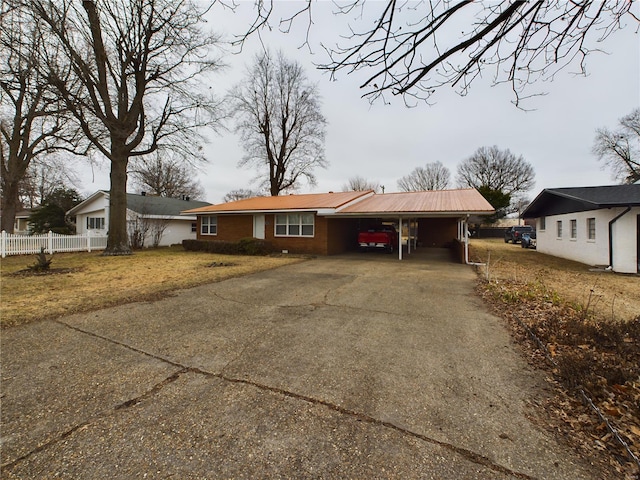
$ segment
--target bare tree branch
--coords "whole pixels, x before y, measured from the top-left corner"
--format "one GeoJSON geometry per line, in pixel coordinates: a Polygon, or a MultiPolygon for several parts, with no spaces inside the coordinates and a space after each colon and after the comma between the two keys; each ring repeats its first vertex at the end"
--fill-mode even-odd
{"type": "Polygon", "coordinates": [[[152,156],[140,158],[133,163],[129,173],[135,186],[138,190],[148,192],[154,195],[172,198],[179,198],[188,197],[193,200],[204,198],[204,192],[196,177],[195,169],[177,153],[169,151],[167,152],[157,152],[152,156]]]}
{"type": "MultiPolygon", "coordinates": [[[[41,73],[39,52],[48,47],[47,39],[37,22],[19,2],[7,1],[1,14],[0,45],[0,170],[2,198],[2,230],[13,232],[15,213],[21,206],[20,198],[31,167],[40,159],[55,152],[64,151],[78,155],[86,153],[87,142],[83,142],[79,131],[70,120],[70,114],[41,73]]],[[[63,60],[52,51],[52,57],[62,64],[63,60]]]]}
{"type": "Polygon", "coordinates": [[[620,119],[618,128],[612,131],[606,128],[597,129],[592,151],[607,166],[611,168],[614,178],[624,183],[634,183],[640,180],[640,108],[636,108],[628,115],[620,119]]]}
{"type": "Polygon", "coordinates": [[[375,192],[380,192],[382,188],[379,182],[373,181],[368,180],[361,176],[357,175],[348,179],[348,181],[342,188],[343,191],[367,191],[371,190],[375,192]]]}
{"type": "Polygon", "coordinates": [[[531,164],[525,161],[522,156],[516,156],[507,149],[502,151],[496,146],[479,148],[473,155],[459,164],[457,170],[457,182],[459,186],[465,188],[469,187],[476,188],[492,205],[496,210],[493,220],[517,210],[513,202],[519,202],[525,193],[532,189],[535,184],[535,173],[531,164]]]}
{"type": "Polygon", "coordinates": [[[89,140],[111,163],[110,183],[109,236],[105,254],[131,253],[126,228],[126,188],[128,163],[131,158],[147,155],[161,148],[174,148],[184,153],[199,152],[197,145],[202,140],[200,129],[205,126],[215,126],[220,119],[219,104],[211,97],[206,75],[222,66],[210,53],[219,40],[202,30],[202,17],[209,7],[202,3],[189,0],[115,0],[108,2],[82,0],[80,9],[76,1],[33,0],[29,5],[34,14],[44,22],[55,40],[54,47],[63,53],[73,75],[67,80],[46,50],[42,53],[47,66],[46,77],[56,89],[89,140]]]}
{"type": "Polygon", "coordinates": [[[439,190],[448,188],[450,183],[450,171],[440,162],[433,162],[425,165],[425,167],[418,167],[412,171],[409,175],[402,177],[398,182],[398,188],[402,191],[416,191],[439,190]]]}
{"type": "MultiPolygon", "coordinates": [[[[535,1],[509,0],[501,2],[475,2],[468,0],[399,1],[335,0],[333,14],[344,19],[350,33],[337,42],[322,45],[330,60],[318,66],[335,77],[341,71],[348,73],[364,70],[370,72],[361,84],[365,97],[375,101],[387,92],[408,99],[428,100],[438,89],[446,85],[457,87],[460,94],[466,94],[471,84],[486,71],[492,72],[494,83],[509,83],[514,93],[516,105],[533,94],[529,92],[531,85],[538,80],[552,79],[557,72],[572,65],[585,75],[585,58],[596,49],[593,45],[606,39],[613,32],[626,26],[626,20],[639,27],[640,21],[631,1],[619,0],[600,1],[592,0],[567,1],[555,0],[535,1]]],[[[247,35],[269,25],[269,18],[276,15],[273,1],[259,0],[256,4],[256,20],[247,35]]],[[[286,32],[291,28],[291,23],[307,14],[307,33],[313,22],[311,0],[299,5],[295,14],[285,16],[286,32]]]]}
{"type": "Polygon", "coordinates": [[[313,170],[317,167],[326,167],[327,163],[324,157],[324,141],[326,121],[320,110],[320,99],[316,86],[309,83],[300,64],[288,60],[279,52],[275,58],[268,51],[256,56],[247,73],[245,80],[233,88],[228,97],[236,118],[236,130],[241,136],[246,156],[240,161],[241,166],[255,166],[259,172],[259,177],[274,197],[284,190],[295,189],[303,177],[312,185],[316,182],[313,170]]]}

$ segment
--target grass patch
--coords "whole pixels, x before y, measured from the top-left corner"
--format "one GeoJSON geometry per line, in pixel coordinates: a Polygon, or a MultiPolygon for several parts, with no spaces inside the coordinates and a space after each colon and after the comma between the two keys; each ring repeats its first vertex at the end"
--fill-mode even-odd
{"type": "MultiPolygon", "coordinates": [[[[556,295],[556,299],[571,303],[575,308],[595,317],[617,321],[626,321],[636,318],[640,313],[640,276],[601,272],[590,271],[589,266],[576,262],[540,253],[535,250],[523,249],[519,245],[507,244],[501,239],[472,239],[470,243],[470,260],[476,262],[488,263],[488,276],[491,281],[510,281],[523,284],[533,283],[543,285],[548,295],[556,295]]],[[[485,267],[480,267],[482,274],[486,277],[485,267]]]]}
{"type": "Polygon", "coordinates": [[[67,314],[93,310],[120,304],[154,298],[171,291],[219,281],[228,278],[265,270],[300,261],[302,258],[267,256],[234,256],[195,252],[187,252],[181,247],[140,250],[131,256],[102,256],[98,253],[55,253],[49,273],[35,275],[26,272],[28,265],[33,263],[33,256],[14,256],[3,259],[0,268],[0,295],[2,299],[0,310],[0,325],[4,327],[67,314]]]}

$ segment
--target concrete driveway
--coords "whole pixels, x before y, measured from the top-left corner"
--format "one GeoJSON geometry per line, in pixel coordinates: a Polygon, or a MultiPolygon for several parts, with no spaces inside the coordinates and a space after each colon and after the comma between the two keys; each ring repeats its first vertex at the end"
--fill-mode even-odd
{"type": "Polygon", "coordinates": [[[401,262],[392,256],[375,253],[322,258],[179,292],[157,302],[132,304],[9,329],[2,333],[2,478],[408,478],[460,479],[541,478],[556,479],[599,478],[599,473],[528,419],[535,413],[530,403],[544,395],[544,381],[520,357],[501,321],[489,313],[473,293],[475,275],[469,267],[449,262],[445,251],[431,250],[401,262]]]}

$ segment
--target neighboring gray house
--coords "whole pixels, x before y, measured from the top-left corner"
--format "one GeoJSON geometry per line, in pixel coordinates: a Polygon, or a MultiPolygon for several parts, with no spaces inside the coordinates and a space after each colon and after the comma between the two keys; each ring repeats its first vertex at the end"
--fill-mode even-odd
{"type": "Polygon", "coordinates": [[[614,271],[624,273],[640,273],[640,184],[627,185],[544,189],[521,214],[525,218],[536,218],[537,248],[540,252],[588,264],[609,267],[614,271]]]}
{"type": "MultiPolygon", "coordinates": [[[[205,202],[138,194],[127,193],[127,215],[128,229],[130,237],[137,236],[138,240],[143,242],[144,246],[167,246],[180,243],[185,239],[195,239],[197,227],[195,215],[190,216],[180,215],[181,211],[207,206],[211,203],[205,202]]],[[[109,226],[109,191],[100,190],[67,212],[68,216],[75,217],[76,229],[78,235],[90,231],[100,235],[107,234],[109,226]]]]}

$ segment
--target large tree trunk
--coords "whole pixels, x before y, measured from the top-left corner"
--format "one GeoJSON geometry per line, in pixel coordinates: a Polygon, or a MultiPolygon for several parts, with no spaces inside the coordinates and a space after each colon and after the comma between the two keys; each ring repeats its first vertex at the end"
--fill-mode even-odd
{"type": "Polygon", "coordinates": [[[15,216],[20,205],[18,191],[18,183],[9,179],[5,179],[5,184],[3,187],[2,210],[1,225],[0,231],[5,231],[8,233],[14,233],[15,216]]]}
{"type": "Polygon", "coordinates": [[[129,237],[127,231],[127,204],[126,193],[128,156],[117,158],[112,158],[111,163],[110,180],[109,217],[109,227],[107,243],[107,248],[104,250],[103,255],[131,255],[132,251],[129,244],[129,237]]]}

